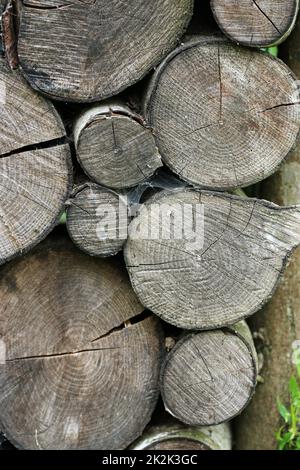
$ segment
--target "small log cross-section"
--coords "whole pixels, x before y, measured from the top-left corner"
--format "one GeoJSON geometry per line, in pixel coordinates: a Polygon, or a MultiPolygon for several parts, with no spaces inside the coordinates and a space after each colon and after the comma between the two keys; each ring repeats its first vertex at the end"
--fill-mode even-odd
{"type": "Polygon", "coordinates": [[[231,434],[229,425],[227,423],[216,426],[206,427],[190,427],[168,417],[163,416],[163,421],[159,424],[148,428],[139,440],[134,443],[131,449],[136,450],[189,450],[193,451],[212,450],[231,450],[231,434]]]}
{"type": "Polygon", "coordinates": [[[16,72],[10,72],[2,59],[0,63],[0,264],[5,262],[32,247],[40,241],[48,234],[58,221],[71,188],[72,180],[72,170],[69,145],[65,141],[65,130],[60,118],[52,104],[32,90],[21,76],[16,72]]]}
{"type": "Polygon", "coordinates": [[[211,0],[211,5],[216,21],[224,33],[231,39],[236,42],[247,46],[264,47],[278,44],[284,41],[291,32],[295,24],[299,6],[299,0],[211,0]]]}
{"type": "Polygon", "coordinates": [[[151,416],[158,397],[158,386],[162,344],[162,335],[158,319],[142,314],[143,309],[132,290],[125,270],[111,260],[96,260],[81,253],[66,242],[57,241],[53,245],[39,246],[35,252],[4,267],[1,273],[0,290],[1,311],[0,316],[1,339],[6,344],[6,363],[0,366],[0,428],[13,444],[23,449],[124,449],[140,436],[151,416]]]}
{"type": "Polygon", "coordinates": [[[75,0],[71,2],[62,0],[26,0],[22,11],[18,44],[18,51],[20,64],[25,75],[32,87],[45,93],[53,98],[74,101],[97,101],[114,95],[136,82],[149,72],[176,45],[183,34],[191,17],[193,8],[193,0],[75,0]]]}
{"type": "Polygon", "coordinates": [[[120,189],[135,186],[153,175],[162,164],[151,129],[146,124],[142,118],[131,111],[128,107],[115,103],[96,106],[84,112],[77,120],[74,127],[74,136],[78,161],[89,178],[99,184],[116,189],[120,189]]]}
{"type": "Polygon", "coordinates": [[[222,190],[248,186],[265,178],[274,172],[296,143],[300,128],[300,103],[297,81],[287,66],[267,53],[247,49],[214,39],[201,40],[189,42],[172,52],[159,67],[152,78],[145,101],[145,115],[154,132],[159,151],[165,164],[185,181],[205,188],[222,190]]]}
{"type": "Polygon", "coordinates": [[[168,354],[162,368],[161,381],[161,390],[166,410],[172,415],[186,424],[197,426],[218,424],[229,420],[240,413],[247,405],[255,390],[257,374],[257,358],[251,334],[245,322],[241,322],[230,329],[192,333],[183,337],[168,354]]]}
{"type": "Polygon", "coordinates": [[[292,249],[300,244],[300,207],[282,208],[266,201],[213,192],[188,189],[172,191],[163,191],[143,206],[139,214],[129,225],[129,235],[124,251],[127,266],[133,286],[142,304],[171,324],[188,329],[210,329],[233,324],[257,311],[273,293],[278,279],[284,268],[292,249]]]}
{"type": "Polygon", "coordinates": [[[129,219],[126,201],[123,196],[111,190],[92,183],[87,183],[77,188],[68,202],[67,217],[67,228],[70,236],[74,243],[83,251],[92,256],[112,256],[119,252],[122,248],[124,243],[127,238],[129,219]]]}

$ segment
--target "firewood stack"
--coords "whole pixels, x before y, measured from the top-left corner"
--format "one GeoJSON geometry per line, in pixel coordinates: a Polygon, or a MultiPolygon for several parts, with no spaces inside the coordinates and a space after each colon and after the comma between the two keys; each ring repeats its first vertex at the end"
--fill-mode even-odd
{"type": "Polygon", "coordinates": [[[234,442],[247,449],[247,419],[261,370],[251,332],[245,321],[272,298],[292,252],[300,243],[300,201],[275,194],[282,205],[254,197],[252,187],[277,172],[293,152],[294,158],[300,132],[300,101],[298,80],[286,64],[263,49],[283,42],[293,30],[298,12],[298,1],[236,1],[148,0],[80,0],[64,3],[60,0],[1,0],[0,117],[0,265],[0,430],[10,443],[20,449],[155,449],[228,450],[234,442]],[[242,413],[236,437],[228,423],[242,413]],[[156,420],[159,396],[166,410],[156,420]]]}

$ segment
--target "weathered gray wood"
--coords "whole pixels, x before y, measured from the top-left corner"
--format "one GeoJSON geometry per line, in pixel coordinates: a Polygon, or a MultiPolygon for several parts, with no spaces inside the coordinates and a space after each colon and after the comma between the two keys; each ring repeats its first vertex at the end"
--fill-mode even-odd
{"type": "Polygon", "coordinates": [[[4,55],[4,47],[3,36],[3,32],[2,15],[5,8],[6,0],[0,0],[0,19],[1,17],[0,26],[0,53],[2,58],[4,55]]]}
{"type": "Polygon", "coordinates": [[[33,91],[18,73],[9,71],[2,59],[0,66],[0,264],[29,249],[43,239],[50,231],[58,221],[71,188],[72,172],[69,146],[65,142],[65,130],[60,118],[52,104],[33,91]]]}
{"type": "Polygon", "coordinates": [[[39,245],[35,252],[5,266],[1,272],[0,289],[0,320],[2,340],[6,345],[6,365],[0,365],[0,427],[11,442],[18,447],[28,449],[123,449],[139,436],[150,419],[158,397],[158,386],[162,340],[161,328],[157,319],[152,316],[139,316],[143,310],[132,290],[126,273],[116,261],[96,260],[81,253],[69,242],[56,240],[55,244],[39,245]]]}
{"type": "Polygon", "coordinates": [[[134,450],[192,450],[196,451],[203,450],[231,450],[231,433],[229,425],[225,423],[217,426],[205,427],[190,427],[168,417],[163,416],[160,423],[154,426],[149,427],[138,441],[135,442],[131,448],[134,450]]]}
{"type": "Polygon", "coordinates": [[[206,191],[183,189],[171,192],[164,191],[147,203],[129,226],[129,237],[124,250],[125,259],[133,287],[143,305],[170,323],[185,329],[208,329],[233,324],[257,311],[272,295],[291,251],[300,243],[300,207],[282,208],[265,201],[206,191]],[[204,210],[203,221],[199,215],[204,210]],[[202,235],[202,226],[204,230],[204,239],[202,235]]]}
{"type": "Polygon", "coordinates": [[[161,379],[161,390],[166,410],[176,418],[187,424],[195,426],[206,426],[218,424],[229,420],[240,413],[248,404],[255,390],[257,375],[257,358],[250,332],[245,322],[230,329],[193,333],[184,336],[168,354],[162,368],[161,379]]]}
{"type": "MultiPolygon", "coordinates": [[[[263,382],[258,384],[256,393],[250,405],[236,422],[236,445],[237,449],[273,450],[277,448],[275,433],[282,424],[276,404],[279,397],[287,406],[289,402],[289,393],[288,386],[291,375],[295,373],[295,367],[293,363],[293,343],[300,340],[300,249],[298,248],[293,255],[275,294],[263,310],[251,319],[252,328],[258,338],[257,343],[263,359],[263,367],[261,371],[263,382]]],[[[300,203],[300,145],[298,145],[278,172],[264,183],[261,188],[261,195],[279,204],[295,204],[300,203]]],[[[286,61],[300,79],[300,16],[296,28],[284,48],[286,61]]]]}
{"type": "Polygon", "coordinates": [[[74,243],[83,251],[92,256],[112,256],[122,250],[124,243],[127,238],[129,219],[127,205],[124,196],[111,190],[92,183],[85,183],[74,190],[68,202],[67,219],[67,228],[70,236],[74,243]]]}
{"type": "Polygon", "coordinates": [[[121,2],[116,0],[75,0],[70,3],[59,0],[25,0],[21,20],[18,50],[21,67],[31,86],[57,99],[77,101],[95,101],[114,95],[140,79],[158,63],[178,42],[185,30],[192,15],[193,0],[126,0],[121,2]]]}
{"type": "Polygon", "coordinates": [[[215,18],[223,32],[231,39],[239,44],[258,47],[265,47],[282,43],[288,36],[294,27],[299,7],[299,0],[211,0],[211,5],[215,18]]]}
{"type": "Polygon", "coordinates": [[[78,161],[89,178],[102,185],[116,189],[121,189],[135,186],[151,176],[162,164],[151,129],[146,124],[142,117],[134,113],[125,105],[115,102],[107,102],[109,103],[87,109],[77,120],[74,127],[74,136],[78,161]]]}
{"type": "Polygon", "coordinates": [[[204,40],[188,42],[171,53],[156,71],[151,82],[145,101],[145,115],[154,131],[158,147],[165,164],[185,181],[211,189],[229,189],[246,186],[259,181],[273,173],[294,146],[299,135],[300,123],[300,105],[295,78],[286,65],[269,54],[239,47],[212,38],[206,42],[204,40]]]}

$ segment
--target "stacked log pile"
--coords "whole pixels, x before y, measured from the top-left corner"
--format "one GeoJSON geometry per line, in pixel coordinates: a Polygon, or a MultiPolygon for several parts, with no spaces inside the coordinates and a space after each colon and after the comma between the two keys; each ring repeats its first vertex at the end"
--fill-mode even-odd
{"type": "MultiPolygon", "coordinates": [[[[255,449],[262,450],[276,447],[274,431],[279,429],[281,424],[276,405],[278,399],[288,404],[288,388],[289,380],[295,371],[293,356],[299,346],[300,332],[300,252],[299,247],[295,252],[278,288],[268,305],[251,320],[251,325],[259,340],[259,346],[264,358],[262,372],[263,382],[259,384],[254,400],[246,411],[236,423],[236,433],[237,445],[239,449],[255,449]]],[[[288,159],[276,174],[264,182],[261,192],[262,196],[278,204],[285,205],[300,204],[300,144],[298,143],[288,159]]],[[[300,20],[298,19],[295,30],[283,49],[283,57],[300,80],[300,20]]]]}
{"type": "MultiPolygon", "coordinates": [[[[281,390],[287,374],[276,368],[273,355],[267,356],[265,386],[258,385],[259,363],[252,335],[244,319],[254,316],[255,331],[265,325],[274,350],[286,353],[291,341],[297,338],[296,320],[290,316],[300,305],[291,295],[299,276],[296,253],[282,283],[281,278],[292,255],[300,243],[300,208],[297,194],[300,123],[300,98],[297,77],[284,62],[257,48],[282,43],[295,27],[299,1],[237,2],[214,0],[196,3],[191,0],[138,1],[78,0],[65,4],[59,0],[0,1],[1,28],[0,91],[0,331],[0,431],[18,449],[75,449],[230,450],[234,441],[238,448],[259,448],[257,428],[262,407],[277,403],[269,389],[281,390]],[[240,190],[276,174],[263,186],[262,199],[248,197],[240,190]],[[165,409],[157,421],[154,416],[160,396],[165,409]],[[233,434],[229,422],[241,414],[233,434]],[[200,16],[210,13],[210,21],[201,25],[200,16]]],[[[274,448],[275,419],[269,421],[265,447],[274,448]]],[[[295,50],[289,47],[289,64],[296,73],[300,63],[295,50]]]]}

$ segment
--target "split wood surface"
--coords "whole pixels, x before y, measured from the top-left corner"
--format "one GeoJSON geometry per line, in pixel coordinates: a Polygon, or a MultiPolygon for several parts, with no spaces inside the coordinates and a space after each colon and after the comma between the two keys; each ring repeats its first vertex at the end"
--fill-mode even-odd
{"type": "Polygon", "coordinates": [[[211,6],[216,20],[220,28],[229,38],[237,43],[248,46],[263,47],[279,44],[287,38],[293,29],[296,19],[299,7],[299,0],[211,0],[211,6]]]}
{"type": "Polygon", "coordinates": [[[64,209],[64,204],[71,190],[72,174],[70,150],[65,138],[66,132],[60,118],[53,105],[31,89],[18,72],[11,72],[1,59],[0,66],[0,142],[1,146],[0,155],[0,198],[1,202],[0,213],[0,265],[16,256],[24,253],[43,239],[54,227],[64,209]]]}
{"type": "Polygon", "coordinates": [[[229,420],[242,412],[249,402],[255,390],[257,374],[257,358],[251,334],[245,322],[241,322],[229,329],[192,333],[183,336],[168,354],[162,368],[161,379],[161,390],[166,410],[180,421],[193,426],[204,426],[218,424],[229,420]]]}
{"type": "Polygon", "coordinates": [[[187,329],[210,329],[230,325],[256,312],[272,295],[291,251],[300,243],[300,207],[282,208],[266,201],[244,198],[227,194],[189,189],[182,189],[173,192],[163,191],[151,201],[146,204],[131,224],[124,254],[133,287],[143,305],[171,324],[187,329]],[[196,229],[197,237],[186,229],[197,223],[196,229]],[[203,238],[198,236],[204,229],[203,238]],[[203,219],[198,217],[204,211],[203,219]]]}
{"type": "Polygon", "coordinates": [[[198,41],[193,40],[181,46],[170,54],[156,71],[151,81],[145,101],[145,115],[155,134],[158,147],[165,164],[182,179],[190,183],[210,189],[221,190],[247,186],[265,178],[274,172],[296,143],[299,136],[300,126],[300,105],[297,80],[284,63],[268,54],[235,46],[212,38],[206,40],[203,38],[198,41]]]}
{"type": "Polygon", "coordinates": [[[127,238],[128,227],[129,223],[128,210],[125,198],[121,195],[111,190],[92,183],[86,183],[75,189],[72,196],[67,203],[68,204],[67,215],[67,228],[70,236],[74,243],[83,251],[92,256],[113,256],[121,250],[127,238]]]}
{"type": "Polygon", "coordinates": [[[146,124],[142,117],[132,112],[128,107],[116,102],[95,106],[85,111],[77,120],[74,127],[74,136],[78,161],[89,178],[99,184],[116,189],[121,189],[135,186],[152,176],[162,164],[151,129],[146,124]]]}
{"type": "Polygon", "coordinates": [[[36,252],[6,266],[1,273],[0,289],[1,305],[0,321],[2,338],[6,345],[6,365],[0,367],[0,417],[1,429],[11,442],[18,447],[28,449],[124,449],[139,436],[150,419],[158,397],[158,385],[162,345],[162,334],[158,320],[151,316],[139,316],[144,311],[132,290],[127,276],[118,263],[106,260],[97,261],[81,253],[69,244],[56,242],[46,247],[41,245],[36,252]]]}
{"type": "Polygon", "coordinates": [[[70,3],[59,0],[25,0],[23,6],[18,43],[18,52],[20,64],[25,76],[33,88],[42,92],[53,98],[72,101],[91,101],[100,100],[112,96],[141,79],[149,71],[171,50],[175,47],[190,21],[193,9],[193,0],[152,0],[151,2],[143,0],[126,0],[121,2],[117,0],[74,0],[70,3]]]}

